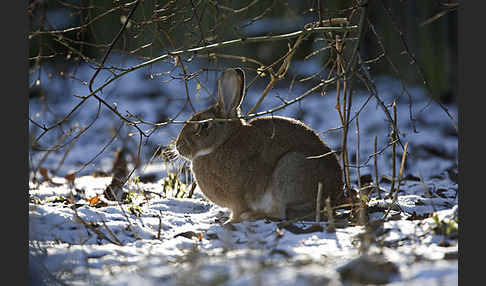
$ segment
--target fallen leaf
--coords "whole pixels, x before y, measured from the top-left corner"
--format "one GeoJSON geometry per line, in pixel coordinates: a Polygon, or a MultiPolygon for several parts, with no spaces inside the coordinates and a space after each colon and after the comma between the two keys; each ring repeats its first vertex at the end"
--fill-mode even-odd
{"type": "Polygon", "coordinates": [[[97,196],[94,197],[89,199],[89,205],[92,206],[93,206],[100,201],[99,197],[97,196]]]}

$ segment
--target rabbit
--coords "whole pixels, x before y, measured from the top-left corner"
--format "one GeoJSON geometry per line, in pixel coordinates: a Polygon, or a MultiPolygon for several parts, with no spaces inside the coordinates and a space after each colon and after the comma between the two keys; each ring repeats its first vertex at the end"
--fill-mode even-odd
{"type": "Polygon", "coordinates": [[[343,201],[343,187],[342,170],[335,153],[317,158],[308,158],[332,152],[331,150],[310,127],[295,119],[277,116],[256,117],[248,122],[242,119],[240,106],[245,95],[245,72],[239,68],[231,68],[224,71],[218,80],[217,102],[205,110],[194,114],[188,121],[203,121],[198,123],[186,123],[175,140],[175,151],[181,156],[191,162],[191,170],[196,182],[205,197],[214,203],[230,210],[230,219],[225,223],[236,223],[244,221],[253,221],[266,218],[281,220],[298,219],[305,216],[315,216],[315,212],[319,181],[323,183],[323,200],[330,196],[332,206],[343,201]]]}

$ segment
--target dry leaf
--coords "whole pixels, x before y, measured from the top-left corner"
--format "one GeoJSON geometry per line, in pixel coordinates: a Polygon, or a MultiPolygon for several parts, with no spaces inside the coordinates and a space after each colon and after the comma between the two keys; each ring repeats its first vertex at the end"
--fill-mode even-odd
{"type": "Polygon", "coordinates": [[[101,200],[97,197],[99,196],[95,196],[95,197],[89,199],[89,202],[90,206],[93,206],[101,200]]]}

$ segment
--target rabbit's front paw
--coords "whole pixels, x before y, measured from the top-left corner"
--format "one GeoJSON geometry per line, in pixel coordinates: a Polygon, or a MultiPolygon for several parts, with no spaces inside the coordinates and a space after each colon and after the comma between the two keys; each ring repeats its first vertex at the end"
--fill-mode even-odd
{"type": "Polygon", "coordinates": [[[266,218],[268,216],[262,212],[248,211],[244,211],[246,212],[237,213],[235,212],[230,215],[230,219],[223,224],[226,225],[238,223],[245,221],[254,221],[266,218]]]}

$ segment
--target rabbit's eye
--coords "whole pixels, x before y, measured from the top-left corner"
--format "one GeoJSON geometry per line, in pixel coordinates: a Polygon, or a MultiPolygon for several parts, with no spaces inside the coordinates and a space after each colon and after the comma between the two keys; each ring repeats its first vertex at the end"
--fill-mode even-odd
{"type": "Polygon", "coordinates": [[[210,126],[210,122],[201,122],[203,123],[199,123],[197,127],[197,134],[199,134],[204,130],[208,129],[210,126]]]}

